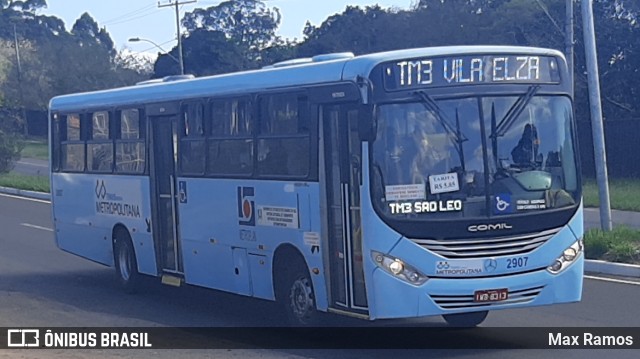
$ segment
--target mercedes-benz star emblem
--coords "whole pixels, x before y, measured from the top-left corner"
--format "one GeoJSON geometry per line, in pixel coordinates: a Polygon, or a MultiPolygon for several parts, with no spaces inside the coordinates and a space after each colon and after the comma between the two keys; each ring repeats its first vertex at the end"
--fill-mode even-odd
{"type": "Polygon", "coordinates": [[[484,268],[486,272],[492,272],[496,270],[497,266],[497,262],[495,259],[491,258],[484,261],[484,268]]]}

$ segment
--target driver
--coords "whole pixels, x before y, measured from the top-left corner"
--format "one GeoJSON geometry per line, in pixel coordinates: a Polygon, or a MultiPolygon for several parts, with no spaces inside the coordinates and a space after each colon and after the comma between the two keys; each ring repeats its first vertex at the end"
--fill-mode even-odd
{"type": "Polygon", "coordinates": [[[513,162],[517,165],[528,165],[533,164],[538,154],[539,140],[536,127],[531,124],[526,124],[524,128],[522,136],[517,144],[511,152],[513,162]]]}

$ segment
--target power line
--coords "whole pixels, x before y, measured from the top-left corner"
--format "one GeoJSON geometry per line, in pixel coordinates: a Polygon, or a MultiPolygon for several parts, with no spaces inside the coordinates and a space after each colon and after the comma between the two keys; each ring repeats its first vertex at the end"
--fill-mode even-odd
{"type": "Polygon", "coordinates": [[[154,10],[148,13],[144,14],[131,18],[115,22],[112,22],[107,25],[116,25],[129,22],[145,17],[152,15],[153,15],[159,11],[156,9],[154,9],[154,10]]]}
{"type": "Polygon", "coordinates": [[[147,10],[153,9],[156,6],[152,4],[140,8],[132,11],[121,15],[119,15],[110,19],[103,21],[103,24],[108,24],[114,22],[118,22],[122,20],[138,14],[147,10]]]}

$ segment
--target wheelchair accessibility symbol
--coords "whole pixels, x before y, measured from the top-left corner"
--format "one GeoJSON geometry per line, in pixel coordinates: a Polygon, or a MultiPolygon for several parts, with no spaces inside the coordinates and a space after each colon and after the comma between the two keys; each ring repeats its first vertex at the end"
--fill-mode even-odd
{"type": "Polygon", "coordinates": [[[510,204],[507,202],[501,199],[499,198],[501,197],[496,197],[496,201],[497,201],[496,205],[496,209],[501,212],[506,210],[510,204]]]}
{"type": "Polygon", "coordinates": [[[509,213],[513,212],[513,207],[511,204],[511,198],[510,194],[497,194],[495,197],[494,214],[500,214],[509,213]]]}

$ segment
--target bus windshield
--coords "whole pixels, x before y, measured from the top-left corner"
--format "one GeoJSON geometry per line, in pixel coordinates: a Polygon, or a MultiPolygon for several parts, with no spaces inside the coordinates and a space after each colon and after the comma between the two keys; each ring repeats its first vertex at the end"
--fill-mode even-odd
{"type": "Polygon", "coordinates": [[[469,97],[435,101],[423,93],[417,93],[415,102],[396,103],[379,105],[376,112],[378,127],[377,136],[372,145],[372,195],[377,208],[383,215],[396,219],[417,220],[467,218],[484,218],[507,215],[526,214],[574,205],[579,202],[579,190],[573,138],[571,102],[566,96],[535,96],[537,88],[533,87],[526,93],[520,96],[469,97]]]}

